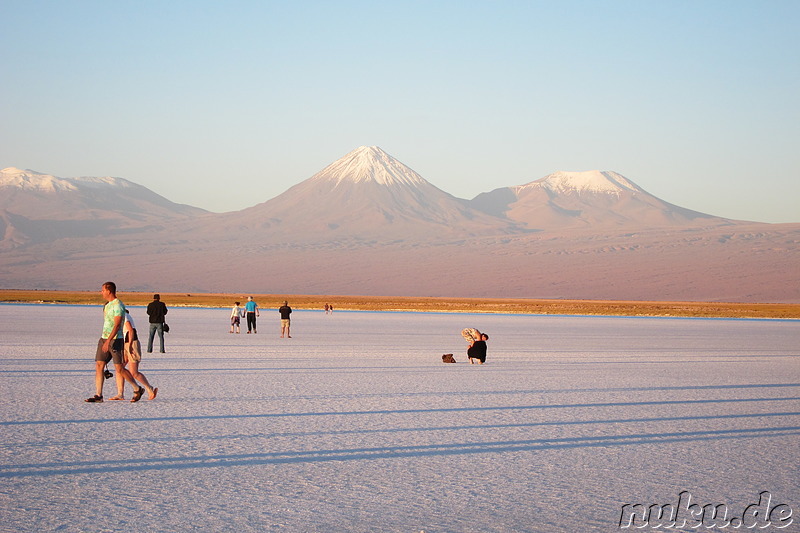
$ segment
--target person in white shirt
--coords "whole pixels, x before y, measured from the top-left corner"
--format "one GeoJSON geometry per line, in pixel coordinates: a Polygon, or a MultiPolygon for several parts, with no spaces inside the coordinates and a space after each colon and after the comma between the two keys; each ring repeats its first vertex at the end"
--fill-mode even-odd
{"type": "Polygon", "coordinates": [[[240,332],[240,321],[245,315],[244,308],[240,307],[240,302],[236,301],[231,311],[230,319],[231,321],[230,334],[234,333],[234,327],[238,335],[240,332]]]}
{"type": "MultiPolygon", "coordinates": [[[[124,334],[124,360],[125,364],[130,366],[129,371],[133,378],[141,384],[147,391],[149,400],[155,399],[158,392],[158,388],[153,388],[145,376],[139,370],[139,364],[141,360],[141,346],[134,320],[126,308],[125,321],[123,328],[124,334]]],[[[134,395],[131,402],[137,402],[141,397],[141,387],[139,391],[134,391],[134,395]]],[[[123,390],[117,395],[109,400],[124,400],[123,390]]]]}

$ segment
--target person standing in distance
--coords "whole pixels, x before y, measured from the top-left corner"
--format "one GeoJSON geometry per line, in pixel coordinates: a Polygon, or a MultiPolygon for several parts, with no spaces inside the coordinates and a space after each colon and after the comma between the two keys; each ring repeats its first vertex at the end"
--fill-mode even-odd
{"type": "Polygon", "coordinates": [[[246,304],[245,305],[247,324],[248,329],[247,333],[250,334],[252,329],[253,334],[257,333],[256,328],[256,317],[260,316],[260,312],[258,308],[258,304],[254,301],[252,296],[249,296],[246,304]]]}
{"type": "Polygon", "coordinates": [[[290,317],[292,310],[288,305],[288,301],[284,301],[284,303],[279,309],[281,320],[281,333],[280,337],[284,338],[285,335],[287,338],[291,338],[290,333],[290,317]]]}
{"type": "Polygon", "coordinates": [[[244,311],[240,306],[240,302],[236,301],[231,311],[230,319],[231,323],[230,330],[230,334],[234,333],[234,329],[237,334],[241,333],[240,332],[240,320],[244,315],[244,311]]]}
{"type": "Polygon", "coordinates": [[[110,281],[103,284],[101,288],[101,293],[106,302],[104,306],[104,319],[102,335],[98,342],[95,359],[95,374],[96,394],[84,401],[91,403],[103,403],[103,385],[105,380],[104,371],[108,362],[113,360],[119,381],[119,375],[133,386],[134,391],[133,402],[139,401],[145,389],[136,383],[129,371],[125,368],[124,355],[123,325],[125,320],[125,306],[116,296],[116,284],[110,281]]]}
{"type": "Polygon", "coordinates": [[[153,343],[156,332],[158,332],[160,343],[160,352],[165,354],[164,339],[164,328],[165,316],[168,312],[166,305],[160,301],[160,294],[154,294],[152,302],[147,305],[147,313],[149,317],[150,328],[147,352],[152,354],[153,348],[153,343]]]}

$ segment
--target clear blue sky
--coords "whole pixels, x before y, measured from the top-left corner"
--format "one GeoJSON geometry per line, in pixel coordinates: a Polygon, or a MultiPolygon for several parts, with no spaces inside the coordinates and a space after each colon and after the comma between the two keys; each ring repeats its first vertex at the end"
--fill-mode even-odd
{"type": "Polygon", "coordinates": [[[217,211],[241,210],[274,197],[360,145],[378,145],[440,188],[463,199],[499,187],[524,184],[558,170],[615,170],[665,201],[720,216],[769,222],[800,222],[800,1],[780,1],[390,1],[79,1],[0,0],[0,167],[13,166],[61,176],[118,176],[142,184],[174,201],[217,211]]]}

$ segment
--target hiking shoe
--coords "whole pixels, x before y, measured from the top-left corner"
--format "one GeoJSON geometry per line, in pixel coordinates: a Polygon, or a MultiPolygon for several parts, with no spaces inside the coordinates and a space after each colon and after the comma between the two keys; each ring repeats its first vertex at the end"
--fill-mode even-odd
{"type": "Polygon", "coordinates": [[[92,403],[101,403],[104,401],[102,395],[94,395],[94,396],[85,400],[85,402],[92,403]]]}
{"type": "Polygon", "coordinates": [[[140,386],[140,388],[136,391],[135,391],[131,400],[131,404],[139,401],[145,391],[145,388],[140,386]]]}
{"type": "Polygon", "coordinates": [[[113,373],[106,369],[104,372],[104,375],[105,379],[109,379],[113,377],[113,373]]]}

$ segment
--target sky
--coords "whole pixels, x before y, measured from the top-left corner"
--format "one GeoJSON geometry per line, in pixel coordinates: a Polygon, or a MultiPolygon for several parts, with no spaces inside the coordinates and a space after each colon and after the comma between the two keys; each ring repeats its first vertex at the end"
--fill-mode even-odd
{"type": "Polygon", "coordinates": [[[62,177],[116,176],[141,184],[171,200],[218,212],[238,210],[272,199],[361,145],[379,146],[440,189],[465,200],[499,187],[525,184],[557,171],[612,170],[665,201],[718,216],[765,222],[800,222],[800,2],[788,1],[402,1],[84,1],[0,0],[0,168],[17,167],[62,177]]]}

